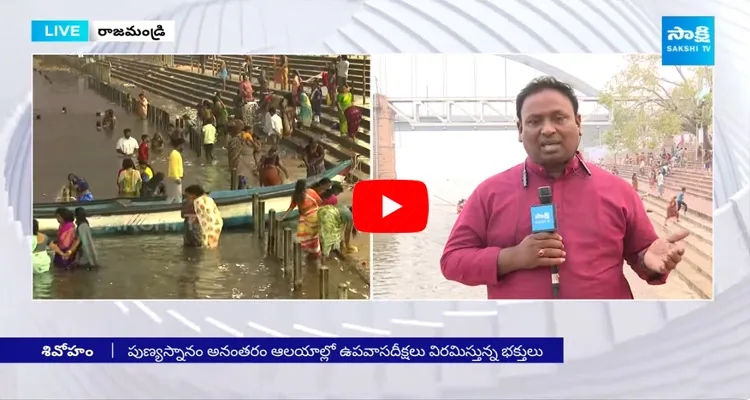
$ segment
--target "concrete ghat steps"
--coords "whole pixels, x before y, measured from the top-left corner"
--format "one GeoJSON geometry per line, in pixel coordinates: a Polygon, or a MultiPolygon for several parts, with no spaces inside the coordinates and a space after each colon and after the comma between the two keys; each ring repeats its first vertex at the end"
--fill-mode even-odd
{"type": "Polygon", "coordinates": [[[713,292],[713,243],[712,220],[694,215],[680,213],[680,223],[670,222],[666,228],[663,226],[666,215],[666,208],[667,202],[663,199],[646,194],[641,192],[645,208],[649,211],[648,215],[658,234],[662,237],[683,229],[690,231],[690,235],[683,241],[687,251],[683,261],[684,265],[676,270],[676,275],[703,298],[711,299],[713,292]]]}
{"type": "MultiPolygon", "coordinates": [[[[135,75],[148,75],[162,79],[176,82],[192,90],[198,87],[206,93],[211,95],[205,98],[211,98],[214,92],[219,91],[229,106],[237,96],[236,91],[227,90],[221,90],[215,78],[203,75],[175,69],[167,69],[161,70],[150,65],[123,59],[113,60],[113,67],[130,71],[135,75]]],[[[369,119],[364,119],[362,124],[354,140],[342,136],[336,131],[330,128],[333,124],[338,122],[337,111],[332,107],[324,106],[320,124],[315,123],[308,129],[320,135],[327,136],[327,140],[338,145],[349,153],[369,158],[370,152],[370,132],[365,128],[369,127],[369,119]]],[[[296,130],[295,135],[306,135],[305,131],[296,130]]],[[[363,168],[369,168],[369,160],[363,164],[363,168]]]]}
{"type": "MultiPolygon", "coordinates": [[[[214,86],[195,81],[190,79],[197,74],[170,74],[174,72],[181,72],[183,71],[169,70],[161,71],[157,69],[149,69],[149,64],[122,62],[113,59],[113,76],[123,79],[132,79],[137,78],[153,87],[158,86],[159,90],[172,93],[172,95],[180,97],[182,93],[188,93],[197,98],[201,99],[210,98],[213,94],[214,86]],[[163,84],[169,82],[168,86],[163,84]]],[[[357,155],[359,168],[366,174],[370,174],[369,155],[369,143],[359,140],[353,141],[347,138],[342,138],[337,132],[322,126],[316,126],[317,135],[305,130],[295,130],[295,136],[299,136],[303,143],[313,137],[320,140],[326,151],[339,159],[348,159],[357,155]],[[319,137],[322,132],[323,138],[319,137]]],[[[229,105],[234,96],[228,98],[223,96],[229,105]]],[[[222,94],[228,94],[228,91],[222,91],[222,94]]]]}
{"type": "MultiPolygon", "coordinates": [[[[672,176],[675,176],[689,179],[693,181],[709,185],[713,183],[713,177],[704,170],[697,170],[685,168],[672,168],[672,176]]],[[[632,164],[619,164],[618,167],[623,167],[631,169],[633,168],[637,169],[637,166],[632,164]]]]}
{"type": "MultiPolygon", "coordinates": [[[[682,280],[694,291],[703,298],[708,299],[712,298],[713,292],[713,280],[712,276],[713,272],[712,246],[705,243],[698,238],[703,233],[698,233],[691,229],[691,235],[686,238],[683,242],[686,249],[686,253],[680,266],[673,272],[682,280]]],[[[664,237],[681,229],[686,224],[682,223],[676,227],[670,224],[668,227],[663,227],[664,217],[663,213],[658,212],[656,208],[646,206],[653,211],[648,213],[651,221],[660,237],[664,237]]]]}
{"type": "MultiPolygon", "coordinates": [[[[685,214],[681,211],[680,215],[680,219],[688,222],[696,226],[709,233],[705,236],[712,240],[713,228],[713,222],[712,217],[699,212],[692,210],[685,214]]],[[[641,198],[660,210],[665,210],[668,203],[667,198],[659,198],[644,191],[640,191],[641,198]]]]}
{"type": "MultiPolygon", "coordinates": [[[[665,184],[678,185],[682,183],[689,183],[697,189],[708,191],[712,191],[713,187],[713,179],[709,176],[698,176],[691,174],[687,174],[682,171],[677,170],[673,170],[671,174],[665,178],[665,184]]],[[[631,175],[639,170],[636,166],[623,165],[618,167],[618,170],[622,173],[626,172],[631,175]]]]}
{"type": "MultiPolygon", "coordinates": [[[[316,76],[326,69],[326,63],[335,63],[335,56],[322,55],[318,56],[306,55],[289,55],[288,58],[290,67],[290,71],[298,70],[303,80],[316,76]]],[[[350,57],[350,64],[349,79],[354,94],[360,95],[369,98],[370,94],[370,59],[362,57],[358,58],[350,57]],[[364,91],[362,90],[364,80],[364,91]]],[[[236,75],[245,56],[243,55],[218,55],[221,59],[226,61],[231,72],[236,75]]],[[[269,68],[273,66],[273,55],[253,55],[253,67],[265,67],[273,77],[273,71],[269,68]]],[[[175,63],[181,65],[199,65],[199,56],[181,55],[183,56],[175,56],[175,63]]],[[[213,65],[209,62],[206,67],[210,69],[213,65]]]]}
{"type": "MultiPolygon", "coordinates": [[[[350,64],[348,81],[352,89],[353,93],[370,98],[370,79],[371,75],[369,58],[357,58],[349,57],[350,64]]],[[[289,55],[290,71],[298,70],[303,80],[317,75],[326,70],[326,64],[330,62],[335,64],[335,56],[331,56],[289,55]]],[[[273,66],[273,55],[255,55],[253,58],[253,64],[269,68],[273,66]]],[[[236,66],[234,70],[238,70],[245,56],[228,56],[229,62],[236,66]]]]}
{"type": "MultiPolygon", "coordinates": [[[[695,196],[709,201],[713,201],[713,188],[705,186],[705,184],[700,184],[690,180],[691,179],[684,179],[673,175],[665,178],[665,188],[676,191],[680,191],[682,187],[687,187],[691,196],[695,196]]],[[[633,173],[637,173],[638,169],[634,167],[626,167],[622,168],[618,167],[618,171],[620,176],[629,181],[632,177],[633,173]]],[[[648,176],[639,174],[639,183],[648,185],[648,176]]]]}
{"type": "MultiPolygon", "coordinates": [[[[684,181],[688,181],[705,188],[711,189],[713,186],[713,177],[704,172],[700,172],[687,169],[679,169],[672,169],[672,174],[666,178],[666,181],[673,180],[684,181]]],[[[636,171],[639,169],[634,165],[617,165],[620,169],[624,168],[630,171],[636,171]]]]}
{"type": "MultiPolygon", "coordinates": [[[[227,90],[222,90],[219,81],[216,77],[174,68],[166,68],[126,58],[116,57],[117,56],[108,58],[113,62],[113,66],[126,66],[154,74],[159,73],[167,76],[185,80],[207,87],[212,92],[220,92],[223,99],[233,101],[237,95],[237,90],[236,81],[231,81],[235,84],[227,84],[227,90]]],[[[355,105],[361,110],[363,117],[361,128],[361,132],[369,132],[370,126],[370,108],[359,105],[355,105]]],[[[331,121],[337,121],[337,117],[338,113],[334,107],[323,105],[322,109],[324,114],[328,114],[332,117],[331,121]]],[[[279,95],[289,95],[290,91],[284,91],[276,89],[271,90],[279,95]]],[[[253,85],[256,92],[261,88],[253,81],[253,85]]],[[[361,139],[369,141],[369,133],[361,139]]]]}
{"type": "MultiPolygon", "coordinates": [[[[332,127],[334,123],[338,123],[338,114],[334,107],[323,106],[323,112],[321,116],[322,127],[314,122],[310,129],[318,131],[321,134],[327,134],[326,130],[318,129],[327,125],[332,127]]],[[[370,144],[370,132],[369,130],[371,125],[369,108],[356,105],[362,111],[363,115],[361,126],[356,135],[356,139],[370,144]]],[[[175,76],[179,74],[182,76],[188,76],[190,80],[202,78],[202,84],[209,86],[214,85],[214,91],[218,89],[216,78],[198,73],[176,69],[166,69],[165,72],[170,71],[171,75],[175,76]]],[[[229,96],[233,99],[236,94],[233,90],[222,91],[222,97],[229,96]]],[[[254,78],[253,83],[255,90],[258,91],[257,78],[254,78]]],[[[366,150],[361,150],[361,154],[369,154],[369,146],[366,150]]],[[[357,145],[356,142],[347,141],[344,145],[352,144],[357,145]]],[[[306,93],[310,94],[311,88],[305,88],[306,93]]],[[[273,91],[277,93],[290,93],[277,90],[273,91]]],[[[356,146],[351,148],[357,150],[356,146]]],[[[238,83],[233,81],[234,85],[238,83]]]]}
{"type": "MultiPolygon", "coordinates": [[[[210,93],[206,93],[196,89],[195,87],[187,87],[167,78],[160,77],[157,79],[145,76],[144,71],[134,71],[128,68],[120,68],[112,70],[112,77],[130,83],[178,103],[189,107],[193,107],[200,101],[208,97],[210,93]]],[[[334,154],[330,150],[325,157],[326,167],[332,167],[344,160],[352,158],[347,154],[339,151],[334,154]]],[[[369,179],[369,164],[362,164],[359,170],[353,170],[352,175],[355,180],[369,179]],[[365,167],[368,171],[362,171],[365,167]]],[[[283,144],[295,151],[300,152],[305,142],[298,139],[285,138],[283,144]]],[[[331,143],[323,143],[324,146],[329,147],[331,143]]],[[[117,63],[113,61],[113,66],[117,63]]]]}

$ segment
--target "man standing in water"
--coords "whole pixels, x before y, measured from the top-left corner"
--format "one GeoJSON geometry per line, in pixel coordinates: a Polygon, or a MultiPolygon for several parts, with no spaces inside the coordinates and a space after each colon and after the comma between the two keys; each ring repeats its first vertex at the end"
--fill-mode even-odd
{"type": "Polygon", "coordinates": [[[207,163],[213,164],[214,160],[214,156],[213,152],[214,146],[217,140],[217,128],[210,122],[203,125],[202,129],[203,143],[203,148],[205,155],[205,159],[207,163]]]}
{"type": "Polygon", "coordinates": [[[442,274],[449,280],[472,286],[486,285],[489,299],[634,299],[623,270],[624,259],[638,276],[652,286],[664,284],[669,274],[680,262],[685,250],[681,242],[690,232],[682,231],[663,238],[658,237],[638,195],[626,181],[593,165],[587,166],[577,151],[582,135],[578,99],[570,86],[551,77],[542,77],[534,80],[521,90],[516,99],[518,137],[529,157],[524,162],[484,181],[467,200],[448,238],[441,261],[442,274]],[[538,188],[542,187],[552,187],[556,211],[551,214],[556,222],[552,233],[532,233],[532,207],[540,203],[538,188]]]}
{"type": "Polygon", "coordinates": [[[117,142],[116,147],[116,151],[119,156],[118,161],[118,168],[121,168],[122,158],[131,158],[135,156],[139,148],[139,144],[137,140],[131,136],[131,129],[127,128],[123,132],[123,136],[117,142]]]}
{"type": "Polygon", "coordinates": [[[183,159],[181,153],[183,149],[184,139],[180,138],[172,138],[171,143],[173,149],[169,156],[167,178],[165,182],[165,188],[167,199],[167,203],[178,203],[182,201],[182,180],[184,175],[183,166],[183,159]]]}

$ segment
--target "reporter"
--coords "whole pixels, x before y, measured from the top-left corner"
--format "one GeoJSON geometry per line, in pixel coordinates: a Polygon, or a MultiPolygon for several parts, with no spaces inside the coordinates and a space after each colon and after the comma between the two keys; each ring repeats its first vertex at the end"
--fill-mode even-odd
{"type": "Polygon", "coordinates": [[[552,299],[553,295],[549,266],[559,266],[560,299],[632,299],[633,295],[623,271],[623,259],[627,262],[640,278],[653,285],[665,284],[669,274],[681,261],[684,250],[681,241],[689,232],[681,232],[664,239],[658,237],[638,195],[626,181],[593,165],[587,166],[577,151],[581,136],[581,117],[578,111],[578,101],[571,87],[551,77],[536,78],[518,94],[516,104],[519,139],[528,155],[524,162],[484,181],[468,199],[447,241],[441,261],[441,269],[445,278],[471,286],[486,285],[489,299],[552,299]],[[530,206],[538,204],[537,189],[542,186],[552,186],[559,229],[556,234],[531,234],[530,206]]]}

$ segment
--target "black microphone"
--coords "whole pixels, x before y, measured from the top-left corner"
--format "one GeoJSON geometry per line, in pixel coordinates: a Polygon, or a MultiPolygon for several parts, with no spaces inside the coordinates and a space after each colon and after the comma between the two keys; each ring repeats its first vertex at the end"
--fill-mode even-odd
{"type": "MultiPolygon", "coordinates": [[[[550,233],[555,232],[557,228],[556,217],[556,209],[552,201],[552,188],[548,186],[539,187],[538,192],[540,204],[531,207],[531,221],[532,233],[537,233],[546,232],[550,233]]],[[[551,280],[552,284],[553,298],[559,298],[559,273],[558,266],[551,266],[551,280]]]]}

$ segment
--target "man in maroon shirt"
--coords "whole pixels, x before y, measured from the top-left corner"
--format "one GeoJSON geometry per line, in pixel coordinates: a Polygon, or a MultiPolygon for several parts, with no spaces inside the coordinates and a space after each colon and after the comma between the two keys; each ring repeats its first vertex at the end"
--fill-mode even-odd
{"type": "Polygon", "coordinates": [[[442,274],[448,279],[472,286],[487,285],[489,299],[554,299],[550,266],[559,267],[559,299],[633,299],[632,293],[623,271],[624,259],[641,278],[654,286],[665,283],[668,275],[682,259],[684,248],[681,242],[689,232],[681,232],[664,239],[658,237],[637,194],[626,181],[593,165],[586,165],[578,153],[581,135],[581,117],[578,111],[578,101],[571,87],[551,77],[536,78],[518,94],[516,102],[519,139],[528,155],[525,162],[487,179],[479,185],[468,199],[453,228],[441,259],[442,274]],[[558,228],[556,233],[531,233],[530,206],[539,204],[538,189],[542,186],[551,186],[558,228]]]}

